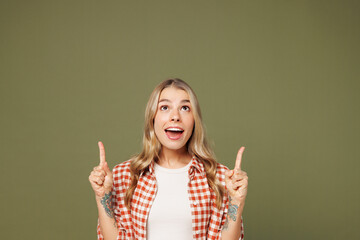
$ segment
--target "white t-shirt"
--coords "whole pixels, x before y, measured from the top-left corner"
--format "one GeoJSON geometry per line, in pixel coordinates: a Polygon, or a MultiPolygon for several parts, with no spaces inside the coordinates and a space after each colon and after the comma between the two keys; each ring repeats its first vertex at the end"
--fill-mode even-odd
{"type": "Polygon", "coordinates": [[[155,163],[154,167],[157,184],[157,192],[147,220],[147,240],[166,240],[170,239],[175,240],[181,240],[192,239],[192,219],[188,189],[188,184],[189,180],[188,171],[191,164],[191,160],[188,165],[182,168],[176,169],[170,169],[162,167],[155,163]]]}

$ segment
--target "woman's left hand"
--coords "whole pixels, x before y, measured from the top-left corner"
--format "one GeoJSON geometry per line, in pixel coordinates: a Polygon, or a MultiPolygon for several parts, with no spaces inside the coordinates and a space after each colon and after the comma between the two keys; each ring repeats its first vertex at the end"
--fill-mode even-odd
{"type": "Polygon", "coordinates": [[[227,171],[225,174],[225,182],[226,188],[232,200],[232,202],[236,203],[236,205],[244,205],[246,196],[247,195],[248,179],[247,173],[241,170],[241,166],[242,156],[245,149],[245,147],[241,147],[238,152],[235,164],[235,168],[232,170],[227,171]]]}

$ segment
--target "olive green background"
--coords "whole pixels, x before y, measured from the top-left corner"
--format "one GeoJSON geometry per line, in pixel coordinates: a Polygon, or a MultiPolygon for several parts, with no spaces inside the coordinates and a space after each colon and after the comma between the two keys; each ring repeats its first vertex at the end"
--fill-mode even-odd
{"type": "Polygon", "coordinates": [[[244,215],[246,240],[273,239],[360,239],[360,204],[359,109],[360,5],[358,1],[267,1],[203,0],[181,1],[92,1],[0,1],[0,23],[1,173],[1,239],[96,239],[97,210],[88,178],[89,173],[99,162],[97,140],[105,143],[108,164],[112,167],[140,151],[145,105],[149,95],[156,84],[169,77],[179,77],[188,82],[197,93],[210,140],[214,143],[218,161],[233,168],[238,147],[246,146],[242,166],[249,176],[249,189],[244,215]]]}

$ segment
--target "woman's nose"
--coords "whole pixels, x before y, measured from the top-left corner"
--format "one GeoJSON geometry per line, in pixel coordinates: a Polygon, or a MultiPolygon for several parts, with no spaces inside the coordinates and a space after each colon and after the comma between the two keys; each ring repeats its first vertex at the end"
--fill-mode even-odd
{"type": "Polygon", "coordinates": [[[175,121],[176,122],[180,121],[180,116],[177,110],[173,110],[175,111],[172,111],[171,117],[171,121],[175,121]]]}

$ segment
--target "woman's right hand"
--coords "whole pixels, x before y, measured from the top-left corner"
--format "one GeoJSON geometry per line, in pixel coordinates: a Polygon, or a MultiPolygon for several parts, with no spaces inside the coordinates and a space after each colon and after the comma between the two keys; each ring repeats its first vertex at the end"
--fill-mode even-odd
{"type": "Polygon", "coordinates": [[[103,143],[100,140],[98,143],[100,154],[100,164],[94,168],[89,177],[89,180],[97,198],[103,198],[105,194],[105,193],[109,193],[112,189],[113,185],[113,176],[111,171],[109,168],[107,163],[105,159],[105,151],[103,143]]]}

